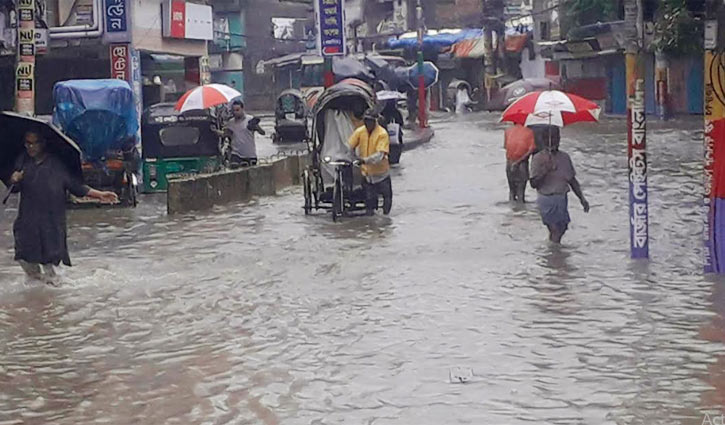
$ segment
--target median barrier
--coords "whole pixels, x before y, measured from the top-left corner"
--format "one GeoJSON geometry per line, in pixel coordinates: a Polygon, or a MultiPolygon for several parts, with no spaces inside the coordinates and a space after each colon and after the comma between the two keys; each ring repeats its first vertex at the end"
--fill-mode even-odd
{"type": "Polygon", "coordinates": [[[210,209],[216,205],[247,201],[253,196],[269,196],[286,187],[299,184],[301,172],[307,164],[307,155],[301,155],[281,158],[270,163],[234,170],[229,170],[208,174],[201,174],[194,176],[169,180],[167,199],[167,210],[169,214],[177,214],[195,211],[201,211],[210,209]]]}

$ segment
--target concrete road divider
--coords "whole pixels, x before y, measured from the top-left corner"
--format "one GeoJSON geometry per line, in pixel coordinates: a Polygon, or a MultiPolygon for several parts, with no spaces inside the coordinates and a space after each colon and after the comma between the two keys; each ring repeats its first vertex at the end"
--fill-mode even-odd
{"type": "MultiPolygon", "coordinates": [[[[255,166],[236,170],[227,170],[210,174],[202,174],[194,176],[169,180],[167,199],[167,210],[169,214],[176,214],[194,211],[201,211],[210,209],[216,205],[245,201],[254,196],[270,196],[287,187],[301,184],[300,178],[302,173],[310,164],[310,157],[306,154],[288,156],[255,166]]],[[[434,134],[433,129],[420,129],[410,133],[407,137],[403,149],[408,150],[430,141],[434,134]]]]}
{"type": "Polygon", "coordinates": [[[246,201],[253,196],[269,196],[286,187],[299,184],[301,172],[308,164],[307,155],[301,155],[281,158],[266,164],[234,170],[228,170],[214,173],[169,180],[167,199],[167,210],[169,214],[178,214],[193,211],[201,211],[209,209],[216,205],[246,201]]]}

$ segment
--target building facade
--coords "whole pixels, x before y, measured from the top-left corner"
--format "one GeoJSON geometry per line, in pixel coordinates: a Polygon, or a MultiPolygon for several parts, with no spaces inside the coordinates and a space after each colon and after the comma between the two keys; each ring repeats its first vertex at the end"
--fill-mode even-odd
{"type": "MultiPolygon", "coordinates": [[[[129,81],[136,94],[138,111],[152,103],[175,100],[187,89],[203,82],[208,77],[205,67],[208,41],[212,39],[212,7],[204,2],[186,2],[178,0],[45,0],[37,3],[47,8],[41,13],[36,12],[36,28],[47,28],[47,38],[41,40],[36,33],[36,52],[35,81],[35,112],[40,115],[51,115],[53,106],[52,89],[56,82],[73,79],[119,78],[129,81]]],[[[6,84],[14,80],[15,48],[12,37],[14,0],[2,0],[0,11],[0,31],[3,35],[3,47],[0,52],[0,109],[12,109],[14,100],[14,83],[6,84]]]]}
{"type": "MultiPolygon", "coordinates": [[[[546,77],[561,83],[566,90],[598,102],[605,112],[617,115],[625,114],[627,110],[626,71],[624,56],[625,32],[624,12],[620,2],[615,2],[614,15],[609,22],[599,22],[581,25],[564,18],[572,15],[566,8],[566,3],[559,0],[532,0],[532,10],[535,55],[530,61],[525,54],[522,63],[522,71],[524,78],[546,77]]],[[[668,67],[662,72],[656,72],[655,55],[652,45],[654,37],[654,11],[645,12],[645,51],[641,54],[645,73],[645,104],[647,113],[654,114],[657,110],[657,98],[661,91],[670,114],[701,114],[703,110],[703,83],[702,60],[699,55],[688,55],[668,58],[668,67]]]]}
{"type": "Polygon", "coordinates": [[[310,45],[311,40],[314,41],[314,10],[312,4],[302,4],[298,2],[261,0],[245,0],[243,4],[244,35],[245,45],[243,52],[244,99],[249,108],[259,110],[265,110],[272,109],[275,101],[274,94],[274,82],[272,73],[262,69],[257,65],[271,59],[293,53],[304,52],[310,47],[314,48],[314,42],[310,45]]]}

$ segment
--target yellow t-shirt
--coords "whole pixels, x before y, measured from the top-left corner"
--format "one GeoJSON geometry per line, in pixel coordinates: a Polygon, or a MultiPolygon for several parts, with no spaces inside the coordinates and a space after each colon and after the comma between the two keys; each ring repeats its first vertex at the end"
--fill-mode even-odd
{"type": "MultiPolygon", "coordinates": [[[[389,155],[389,147],[390,145],[388,133],[382,126],[377,125],[372,133],[368,133],[367,128],[363,125],[354,132],[349,140],[349,144],[352,149],[358,149],[358,156],[362,158],[366,158],[378,152],[383,152],[389,155]]],[[[390,167],[387,155],[379,164],[363,164],[361,167],[362,174],[366,176],[375,176],[385,174],[390,167]]]]}

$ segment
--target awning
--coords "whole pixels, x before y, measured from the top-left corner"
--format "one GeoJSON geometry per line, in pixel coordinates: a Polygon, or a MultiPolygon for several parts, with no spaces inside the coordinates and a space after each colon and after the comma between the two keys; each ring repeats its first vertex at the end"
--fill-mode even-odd
{"type": "Polygon", "coordinates": [[[624,51],[621,49],[609,49],[607,50],[597,51],[577,53],[567,52],[554,52],[553,57],[554,60],[570,60],[585,59],[610,55],[622,53],[624,51]]]}
{"type": "Polygon", "coordinates": [[[321,57],[313,54],[303,53],[294,53],[263,61],[260,61],[258,67],[283,67],[291,65],[310,65],[323,64],[325,60],[321,57]]]}
{"type": "MultiPolygon", "coordinates": [[[[485,45],[483,37],[477,37],[479,38],[467,39],[456,43],[451,49],[451,51],[456,58],[481,58],[485,56],[485,45]]],[[[520,53],[526,45],[529,39],[529,33],[516,33],[506,35],[504,41],[504,46],[507,53],[520,53]]]]}
{"type": "Polygon", "coordinates": [[[610,37],[604,36],[600,37],[592,37],[580,40],[567,40],[551,42],[539,42],[538,44],[542,49],[542,54],[556,60],[579,59],[610,55],[618,53],[622,51],[619,45],[610,37]]]}
{"type": "Polygon", "coordinates": [[[484,57],[485,53],[485,44],[483,38],[477,38],[462,41],[457,43],[453,46],[451,51],[453,55],[457,58],[480,58],[484,57]]]}
{"type": "Polygon", "coordinates": [[[315,65],[324,64],[324,58],[320,56],[314,55],[306,55],[301,58],[301,61],[302,65],[315,65]]]}
{"type": "Polygon", "coordinates": [[[507,34],[504,41],[505,49],[506,53],[520,53],[527,44],[529,40],[530,34],[528,33],[519,33],[515,34],[507,34]]]}
{"type": "MultiPolygon", "coordinates": [[[[451,46],[461,41],[471,39],[477,39],[482,37],[483,33],[483,29],[466,29],[462,30],[459,29],[455,30],[443,30],[437,31],[433,30],[429,30],[423,38],[423,46],[429,48],[443,48],[451,46]]],[[[418,46],[418,40],[415,33],[406,33],[397,38],[392,38],[388,40],[389,47],[394,49],[401,48],[414,48],[418,46]]]]}

